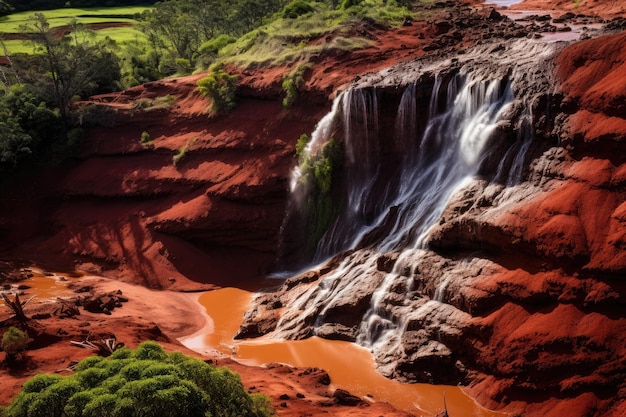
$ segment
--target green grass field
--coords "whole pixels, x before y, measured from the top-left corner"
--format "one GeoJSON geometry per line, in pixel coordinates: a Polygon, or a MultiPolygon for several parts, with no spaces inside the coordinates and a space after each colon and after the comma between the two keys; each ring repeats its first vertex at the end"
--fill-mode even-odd
{"type": "MultiPolygon", "coordinates": [[[[69,25],[74,19],[82,24],[109,23],[129,23],[133,25],[137,23],[133,16],[150,8],[150,6],[129,6],[125,7],[115,7],[89,8],[83,9],[69,8],[41,11],[47,19],[51,28],[69,25]]],[[[102,39],[108,36],[120,44],[132,41],[145,39],[145,35],[132,27],[122,27],[104,29],[96,32],[96,39],[102,39]]],[[[29,18],[36,12],[22,12],[0,17],[0,35],[6,33],[22,33],[21,26],[29,23],[29,18]]],[[[8,40],[4,42],[8,50],[12,53],[33,53],[33,47],[28,41],[19,40],[8,40]]],[[[0,55],[5,54],[0,50],[0,55]]]]}

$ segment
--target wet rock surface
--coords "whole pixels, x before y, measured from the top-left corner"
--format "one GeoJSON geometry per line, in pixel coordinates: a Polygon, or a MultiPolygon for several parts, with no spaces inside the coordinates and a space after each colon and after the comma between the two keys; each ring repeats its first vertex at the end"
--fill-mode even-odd
{"type": "MultiPolygon", "coordinates": [[[[622,358],[626,339],[626,288],[620,279],[626,275],[624,236],[625,232],[624,143],[622,101],[626,94],[623,81],[622,35],[580,42],[560,52],[553,75],[557,90],[530,75],[521,77],[517,91],[530,90],[535,138],[527,152],[522,177],[514,182],[493,175],[494,163],[486,161],[480,175],[456,191],[436,225],[430,230],[427,248],[406,252],[378,253],[367,248],[346,254],[344,261],[356,266],[351,269],[342,264],[290,279],[280,287],[259,295],[242,328],[270,320],[268,334],[296,339],[313,335],[356,341],[371,348],[381,373],[399,380],[444,383],[468,383],[470,391],[485,404],[519,415],[558,416],[567,408],[568,415],[617,415],[624,406],[626,366],[622,358]],[[387,319],[369,328],[375,332],[363,337],[363,306],[374,297],[379,297],[377,315],[387,319]],[[386,332],[400,323],[400,331],[386,332]]],[[[408,66],[359,79],[360,86],[372,82],[403,85],[408,66]]],[[[509,60],[516,46],[504,45],[509,60]]],[[[533,22],[549,21],[540,15],[533,22]]],[[[503,137],[511,126],[502,126],[503,137]]],[[[577,18],[565,14],[563,21],[577,18]]]]}

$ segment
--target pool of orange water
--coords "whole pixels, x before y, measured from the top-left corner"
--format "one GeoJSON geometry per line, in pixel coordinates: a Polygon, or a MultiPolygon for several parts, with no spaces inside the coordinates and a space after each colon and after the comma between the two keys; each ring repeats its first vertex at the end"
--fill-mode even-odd
{"type": "MultiPolygon", "coordinates": [[[[7,294],[12,298],[11,294],[20,293],[20,301],[25,301],[34,296],[32,303],[41,303],[61,297],[68,297],[76,294],[66,285],[74,278],[81,276],[74,273],[63,274],[59,273],[49,273],[36,269],[28,269],[32,277],[16,282],[1,291],[7,294]]],[[[0,300],[0,309],[6,310],[9,308],[0,300]]]]}
{"type": "Polygon", "coordinates": [[[285,363],[296,367],[319,367],[328,372],[335,387],[345,389],[355,395],[389,403],[400,409],[408,411],[418,416],[431,417],[442,411],[445,397],[449,415],[457,417],[500,417],[506,415],[484,409],[462,391],[460,387],[423,384],[405,384],[385,378],[376,371],[372,355],[365,349],[349,342],[327,340],[315,337],[299,341],[276,340],[263,338],[254,340],[237,341],[233,339],[252,298],[252,293],[234,288],[227,288],[205,293],[199,297],[199,303],[205,308],[209,322],[205,329],[181,341],[188,347],[202,352],[216,350],[241,362],[253,365],[260,365],[275,362],[285,363]]]}

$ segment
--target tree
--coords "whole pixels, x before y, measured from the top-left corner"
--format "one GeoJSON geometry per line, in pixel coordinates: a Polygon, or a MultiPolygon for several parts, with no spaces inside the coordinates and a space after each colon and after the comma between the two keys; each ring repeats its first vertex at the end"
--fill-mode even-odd
{"type": "Polygon", "coordinates": [[[5,332],[2,338],[1,345],[2,349],[5,351],[6,355],[5,361],[8,363],[14,363],[16,360],[18,355],[25,350],[28,344],[32,341],[25,332],[22,331],[15,327],[11,326],[5,332]]]}
{"type": "MultiPolygon", "coordinates": [[[[61,136],[61,124],[58,115],[48,108],[41,98],[34,93],[32,88],[19,84],[5,86],[4,94],[0,93],[0,171],[6,179],[5,173],[15,172],[20,164],[29,161],[37,161],[41,160],[42,151],[56,147],[61,136]]],[[[45,157],[46,162],[53,156],[49,153],[45,157]]]]}
{"type": "Polygon", "coordinates": [[[177,1],[169,1],[159,3],[151,10],[145,11],[142,16],[143,21],[140,28],[147,36],[154,49],[158,51],[162,47],[170,53],[170,60],[173,61],[177,58],[182,58],[191,59],[193,54],[198,50],[200,43],[200,39],[197,31],[197,27],[193,25],[193,20],[190,14],[190,8],[186,3],[177,1]]]}
{"type": "Polygon", "coordinates": [[[98,90],[102,83],[109,87],[115,81],[120,79],[119,60],[115,54],[110,50],[111,45],[106,42],[93,42],[93,33],[75,22],[72,23],[72,34],[58,39],[53,35],[48,21],[42,13],[35,13],[21,31],[33,33],[33,40],[36,49],[42,55],[33,57],[28,61],[33,67],[23,67],[18,69],[31,84],[39,86],[42,95],[56,105],[63,121],[68,122],[68,107],[73,97],[77,95],[86,95],[98,90]]]}

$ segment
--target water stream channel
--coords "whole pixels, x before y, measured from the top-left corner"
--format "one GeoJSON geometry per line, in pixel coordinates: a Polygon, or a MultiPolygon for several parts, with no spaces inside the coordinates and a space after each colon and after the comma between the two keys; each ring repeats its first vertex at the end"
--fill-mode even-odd
{"type": "Polygon", "coordinates": [[[449,415],[456,417],[496,417],[504,414],[487,410],[481,407],[459,387],[427,384],[405,384],[385,378],[376,371],[371,352],[353,343],[324,339],[316,337],[298,341],[263,338],[252,340],[233,340],[242,318],[251,301],[252,293],[234,288],[226,288],[219,290],[200,294],[198,301],[206,310],[207,324],[201,331],[180,340],[185,346],[202,353],[219,353],[245,364],[259,366],[270,363],[282,363],[297,367],[316,367],[326,370],[329,374],[334,387],[344,389],[362,398],[389,403],[400,409],[413,413],[417,416],[431,417],[442,411],[444,394],[449,415]]]}

